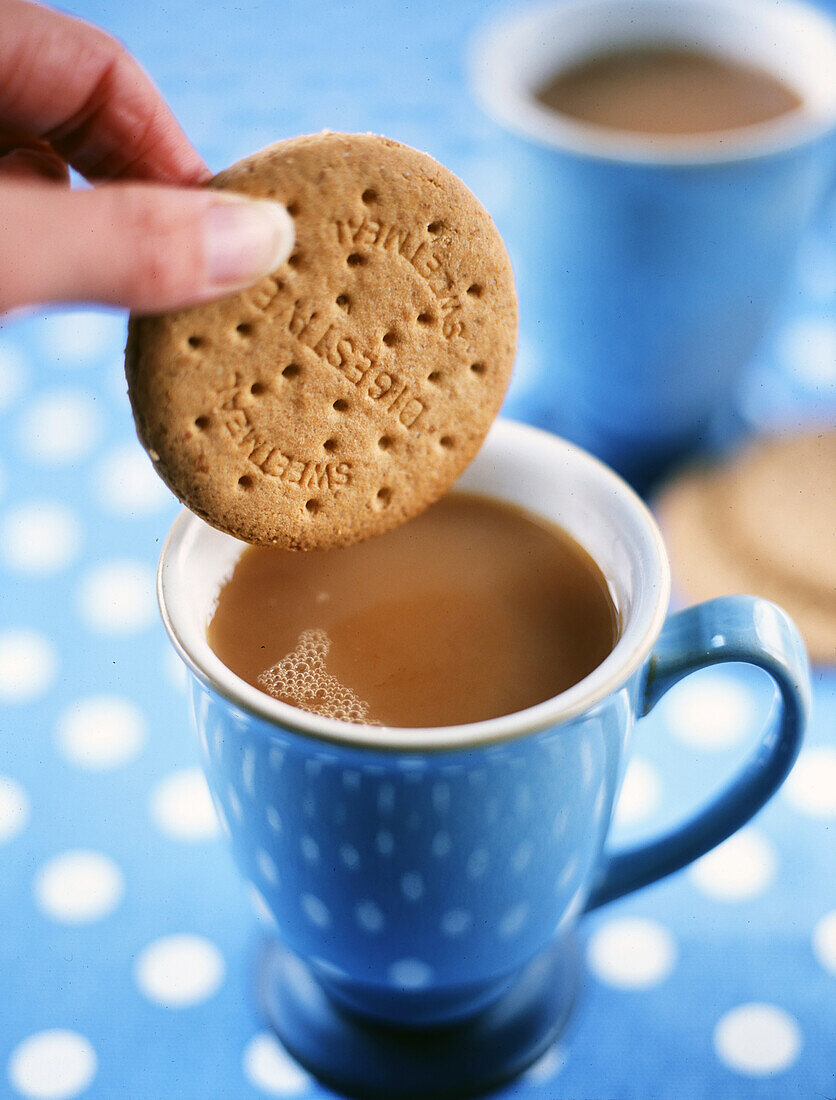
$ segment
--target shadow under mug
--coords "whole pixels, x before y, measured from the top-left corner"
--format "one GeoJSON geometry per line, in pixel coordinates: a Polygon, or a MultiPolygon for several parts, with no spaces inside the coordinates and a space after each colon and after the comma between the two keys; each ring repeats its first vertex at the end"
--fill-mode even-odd
{"type": "Polygon", "coordinates": [[[482,31],[471,49],[471,81],[475,98],[498,125],[492,147],[498,171],[512,175],[514,204],[496,218],[514,263],[522,316],[538,346],[540,422],[599,455],[640,489],[688,450],[734,435],[735,393],[779,306],[800,243],[836,179],[836,24],[822,11],[794,0],[565,0],[505,14],[482,31]],[[556,71],[596,53],[650,43],[695,48],[776,74],[801,94],[802,106],[781,117],[718,135],[655,136],[614,131],[561,116],[536,100],[535,93],[556,71]]]}
{"type": "Polygon", "coordinates": [[[608,578],[623,624],[615,649],[589,677],[555,698],[513,715],[458,727],[407,730],[347,724],[294,709],[244,683],[223,665],[207,644],[205,631],[221,585],[244,547],[186,512],[177,519],[161,556],[158,588],[164,622],[174,646],[190,669],[194,715],[213,798],[240,868],[274,916],[278,934],[260,963],[262,1003],[285,1046],[318,1077],[350,1094],[371,1098],[469,1096],[512,1077],[546,1049],[568,1016],[577,977],[572,932],[583,913],[677,870],[736,831],[782,783],[798,751],[809,700],[809,670],[798,632],[782,610],[764,600],[742,596],[714,600],[666,619],[669,595],[668,563],[656,523],[633,491],[599,461],[553,435],[500,419],[458,486],[515,504],[565,529],[594,556],[608,578]],[[695,669],[725,661],[746,661],[767,670],[777,687],[779,704],[755,754],[724,791],[678,828],[628,851],[608,852],[604,846],[633,728],[670,686],[695,669]]]}

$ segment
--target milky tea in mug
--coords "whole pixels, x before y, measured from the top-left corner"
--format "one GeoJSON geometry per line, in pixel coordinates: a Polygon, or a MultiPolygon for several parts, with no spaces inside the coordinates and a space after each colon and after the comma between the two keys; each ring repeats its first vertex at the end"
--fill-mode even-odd
{"type": "Polygon", "coordinates": [[[245,550],[221,593],[206,636],[217,656],[242,679],[289,704],[318,714],[398,727],[435,727],[471,723],[510,714],[553,698],[591,673],[613,649],[618,637],[618,615],[606,579],[593,559],[568,534],[514,506],[454,491],[417,518],[379,537],[343,549],[303,552],[256,547],[245,550]]]}
{"type": "Polygon", "coordinates": [[[662,135],[708,134],[767,122],[800,107],[803,101],[794,88],[772,73],[731,58],[669,44],[639,46],[592,53],[588,58],[559,70],[539,88],[535,96],[545,106],[558,113],[587,124],[638,133],[662,135]]]}

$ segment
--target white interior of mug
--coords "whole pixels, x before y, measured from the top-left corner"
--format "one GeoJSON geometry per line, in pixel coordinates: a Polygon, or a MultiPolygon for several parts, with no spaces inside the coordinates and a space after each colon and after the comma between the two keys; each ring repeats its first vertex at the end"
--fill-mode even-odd
{"type": "Polygon", "coordinates": [[[474,91],[486,110],[504,125],[546,145],[606,158],[655,162],[721,161],[768,153],[813,139],[836,125],[836,24],[822,12],[797,0],[768,3],[763,0],[566,0],[514,13],[488,26],[473,45],[470,66],[474,91]],[[642,45],[682,46],[763,69],[782,79],[803,98],[800,107],[772,120],[714,134],[677,135],[628,133],[594,126],[561,115],[540,103],[534,95],[555,73],[594,54],[642,45]]]}
{"type": "Polygon", "coordinates": [[[554,724],[583,712],[621,685],[646,658],[661,629],[669,601],[669,567],[659,531],[647,508],[626,484],[598,460],[556,436],[510,421],[495,422],[479,454],[457,483],[456,487],[517,505],[569,532],[595,559],[608,579],[623,625],[613,652],[586,678],[557,697],[515,714],[468,725],[409,730],[351,724],[301,711],[267,695],[240,679],[222,663],[209,646],[205,634],[220,592],[246,545],[214,529],[187,511],[176,520],[162,553],[157,584],[163,619],[176,649],[198,677],[234,703],[280,726],[328,740],[384,749],[447,749],[500,740],[554,724]]]}

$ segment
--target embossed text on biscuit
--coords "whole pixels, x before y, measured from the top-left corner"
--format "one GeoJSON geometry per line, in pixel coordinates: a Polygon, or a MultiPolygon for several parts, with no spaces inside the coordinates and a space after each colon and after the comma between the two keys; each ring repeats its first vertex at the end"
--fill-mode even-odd
{"type": "Polygon", "coordinates": [[[352,465],[348,462],[308,460],[289,454],[269,441],[253,422],[252,415],[253,406],[248,385],[239,372],[235,372],[230,386],[221,394],[218,405],[221,423],[232,438],[239,452],[266,475],[308,491],[332,491],[350,484],[352,477],[352,465]]]}
{"type": "Polygon", "coordinates": [[[423,235],[396,225],[364,216],[352,216],[346,219],[336,220],[335,225],[338,242],[347,246],[372,248],[396,253],[406,259],[428,286],[437,302],[441,316],[443,335],[449,339],[464,336],[465,330],[462,303],[454,278],[435,252],[432,244],[423,235]]]}
{"type": "Polygon", "coordinates": [[[378,402],[405,427],[412,428],[425,408],[425,404],[416,396],[413,390],[398,374],[394,369],[381,369],[378,361],[371,354],[358,350],[351,337],[332,324],[326,330],[311,348],[320,358],[336,369],[363,394],[374,402],[378,402]]]}
{"type": "Polygon", "coordinates": [[[358,392],[372,401],[377,402],[406,428],[411,428],[427,406],[394,368],[382,368],[378,358],[372,353],[357,346],[356,339],[331,322],[327,314],[313,305],[302,300],[286,301],[280,297],[281,284],[273,277],[268,277],[249,292],[247,300],[251,306],[275,322],[286,326],[290,334],[355,386],[358,392]]]}

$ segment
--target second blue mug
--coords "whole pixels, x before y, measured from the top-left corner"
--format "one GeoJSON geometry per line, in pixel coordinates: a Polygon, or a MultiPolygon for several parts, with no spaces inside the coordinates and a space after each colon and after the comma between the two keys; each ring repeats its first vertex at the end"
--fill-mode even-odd
{"type": "Polygon", "coordinates": [[[483,32],[471,53],[475,96],[498,123],[493,150],[498,169],[513,175],[514,205],[498,221],[514,264],[524,330],[538,342],[540,422],[586,447],[641,487],[678,457],[714,437],[724,439],[733,434],[736,392],[780,305],[799,245],[836,180],[836,25],[820,9],[790,0],[567,0],[507,14],[483,32]],[[801,107],[773,120],[717,135],[662,136],[621,133],[560,116],[537,101],[535,91],[561,67],[608,50],[649,44],[693,47],[774,73],[801,94],[801,107]]]}

